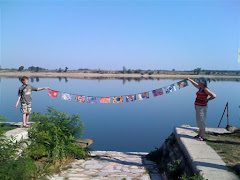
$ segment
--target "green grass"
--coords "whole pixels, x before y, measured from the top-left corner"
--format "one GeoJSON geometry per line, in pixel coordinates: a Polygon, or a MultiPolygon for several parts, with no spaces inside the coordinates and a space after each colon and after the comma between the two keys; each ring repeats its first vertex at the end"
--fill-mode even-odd
{"type": "MultiPolygon", "coordinates": [[[[206,136],[207,139],[206,143],[212,147],[220,156],[226,164],[228,166],[233,169],[235,165],[240,164],[240,133],[228,134],[219,135],[207,133],[206,136]]],[[[238,172],[237,173],[238,175],[238,172]]]]}
{"type": "Polygon", "coordinates": [[[0,134],[3,134],[7,132],[8,131],[13,130],[11,129],[15,129],[18,127],[14,126],[11,126],[5,123],[1,123],[3,124],[0,124],[0,134]]]}

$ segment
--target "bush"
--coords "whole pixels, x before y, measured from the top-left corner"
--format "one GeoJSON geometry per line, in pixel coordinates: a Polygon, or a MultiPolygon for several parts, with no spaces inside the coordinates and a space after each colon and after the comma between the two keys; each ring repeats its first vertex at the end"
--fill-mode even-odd
{"type": "Polygon", "coordinates": [[[169,168],[169,178],[172,179],[180,179],[180,178],[182,174],[183,170],[180,165],[181,164],[181,160],[174,160],[173,164],[170,163],[168,164],[169,168]]]}
{"type": "MultiPolygon", "coordinates": [[[[7,180],[12,180],[19,179],[23,180],[36,179],[42,179],[46,175],[53,171],[51,167],[57,168],[65,162],[70,158],[87,158],[88,154],[78,143],[77,145],[76,138],[82,136],[83,124],[80,120],[79,115],[75,115],[69,116],[63,112],[59,112],[55,109],[49,106],[47,115],[42,115],[39,113],[33,113],[31,120],[36,122],[29,130],[29,140],[20,142],[15,142],[14,138],[7,139],[0,136],[0,179],[7,180]],[[24,150],[23,143],[29,144],[24,150]]],[[[0,114],[0,119],[3,119],[1,115],[0,114]]]]}
{"type": "Polygon", "coordinates": [[[87,158],[88,156],[87,152],[85,152],[81,146],[77,144],[76,139],[82,135],[83,129],[83,123],[81,122],[78,114],[70,116],[51,107],[48,107],[48,114],[42,115],[39,113],[33,113],[31,120],[37,122],[29,129],[29,138],[31,143],[28,147],[28,152],[30,156],[37,160],[38,159],[44,157],[48,157],[51,162],[55,163],[60,160],[62,160],[67,157],[80,158],[87,158]]]}
{"type": "Polygon", "coordinates": [[[175,144],[176,140],[175,136],[173,135],[175,134],[171,134],[167,139],[167,141],[168,141],[170,146],[173,146],[175,144]]]}
{"type": "Polygon", "coordinates": [[[146,158],[151,161],[153,161],[157,163],[158,163],[162,160],[163,154],[163,149],[161,148],[155,148],[155,150],[150,152],[151,153],[147,154],[146,158]]]}
{"type": "Polygon", "coordinates": [[[186,173],[180,177],[180,180],[204,180],[203,176],[199,175],[198,176],[195,172],[194,176],[188,177],[187,177],[186,173]]]}
{"type": "Polygon", "coordinates": [[[24,151],[19,151],[22,147],[20,142],[15,142],[14,138],[7,139],[1,138],[0,141],[0,175],[1,179],[6,180],[13,180],[20,179],[24,180],[33,179],[38,179],[48,173],[49,173],[48,166],[49,168],[49,164],[43,164],[43,166],[39,167],[35,164],[33,159],[28,156],[24,151]]]}

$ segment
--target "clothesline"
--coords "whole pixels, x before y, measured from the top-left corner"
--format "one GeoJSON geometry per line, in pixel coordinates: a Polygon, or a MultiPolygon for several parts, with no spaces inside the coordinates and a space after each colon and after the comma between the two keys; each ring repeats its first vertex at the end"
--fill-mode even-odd
{"type": "Polygon", "coordinates": [[[149,99],[149,93],[152,92],[153,96],[156,97],[164,94],[164,90],[165,92],[165,94],[172,93],[170,92],[176,91],[176,86],[180,89],[184,87],[188,86],[188,84],[187,80],[183,80],[161,88],[151,90],[149,91],[145,91],[140,93],[124,95],[112,96],[97,96],[83,95],[72,93],[63,92],[56,90],[50,89],[48,92],[48,96],[52,97],[57,98],[59,93],[62,93],[62,95],[61,99],[64,100],[70,101],[72,100],[72,96],[75,96],[75,100],[76,102],[85,103],[85,99],[87,96],[87,102],[90,103],[96,104],[97,103],[97,99],[100,98],[100,103],[110,103],[112,97],[113,99],[113,103],[123,103],[124,97],[126,98],[126,102],[129,102],[136,101],[137,94],[139,99],[139,100],[148,99],[149,99]]]}

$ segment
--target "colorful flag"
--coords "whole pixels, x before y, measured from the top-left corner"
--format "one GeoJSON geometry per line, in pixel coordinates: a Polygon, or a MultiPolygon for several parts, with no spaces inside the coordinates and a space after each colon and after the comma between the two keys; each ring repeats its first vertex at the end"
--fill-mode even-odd
{"type": "Polygon", "coordinates": [[[110,97],[100,97],[100,103],[110,103],[111,99],[110,97]]]}
{"type": "Polygon", "coordinates": [[[114,96],[113,99],[113,103],[123,103],[123,96],[114,96]]]}
{"type": "Polygon", "coordinates": [[[128,95],[124,96],[126,97],[126,102],[132,102],[136,101],[136,95],[135,94],[133,95],[128,95]]]}
{"type": "Polygon", "coordinates": [[[177,82],[177,84],[179,88],[180,89],[184,87],[188,86],[188,84],[187,80],[183,80],[179,82],[177,82]]]}
{"type": "Polygon", "coordinates": [[[140,93],[138,94],[139,100],[148,99],[149,97],[149,93],[147,92],[143,92],[145,93],[140,93]]]}
{"type": "Polygon", "coordinates": [[[152,89],[153,96],[156,97],[162,95],[163,95],[163,89],[161,88],[153,90],[152,89]]]}
{"type": "Polygon", "coordinates": [[[177,90],[176,89],[176,88],[174,84],[164,87],[165,91],[167,94],[172,92],[177,90]]]}
{"type": "Polygon", "coordinates": [[[58,92],[57,91],[49,90],[47,95],[51,97],[57,98],[58,96],[58,92]]]}
{"type": "Polygon", "coordinates": [[[72,97],[72,95],[68,93],[62,93],[62,99],[61,97],[62,100],[71,101],[72,97]]]}
{"type": "Polygon", "coordinates": [[[97,104],[97,97],[93,97],[89,96],[88,98],[87,96],[87,102],[93,104],[97,104]]]}
{"type": "Polygon", "coordinates": [[[77,95],[75,95],[75,100],[76,102],[85,103],[85,96],[77,95]]]}

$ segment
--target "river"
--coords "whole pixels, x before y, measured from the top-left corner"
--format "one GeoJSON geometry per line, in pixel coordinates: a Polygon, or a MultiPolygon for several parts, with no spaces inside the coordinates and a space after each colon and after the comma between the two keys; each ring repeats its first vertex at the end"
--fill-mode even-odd
{"type": "MultiPolygon", "coordinates": [[[[136,151],[148,152],[152,150],[156,147],[160,147],[163,142],[170,134],[175,126],[186,124],[196,127],[194,103],[197,89],[190,84],[186,88],[179,89],[175,92],[157,97],[153,97],[150,92],[150,98],[145,100],[132,102],[120,104],[99,104],[82,104],[74,101],[74,97],[71,101],[65,101],[61,100],[61,93],[58,98],[47,97],[47,91],[33,92],[33,99],[32,106],[34,112],[46,113],[47,106],[53,106],[59,110],[71,114],[78,113],[85,126],[83,138],[91,138],[95,140],[94,144],[90,146],[91,149],[96,150],[136,151]]],[[[105,96],[109,96],[135,94],[166,86],[179,81],[180,80],[163,79],[153,80],[125,79],[101,80],[97,79],[93,80],[81,79],[53,78],[33,78],[29,80],[29,84],[38,87],[49,87],[58,91],[84,95],[105,96]]],[[[226,103],[229,102],[229,116],[231,125],[239,127],[240,119],[240,100],[239,95],[240,91],[240,82],[236,80],[234,81],[211,80],[208,84],[209,88],[218,96],[215,100],[209,102],[206,125],[210,127],[217,127],[226,103]]],[[[11,121],[21,121],[21,114],[19,109],[15,111],[14,107],[17,99],[17,93],[21,83],[18,78],[0,78],[0,114],[5,116],[11,121]]],[[[221,127],[226,127],[226,117],[224,117],[221,127]]]]}

